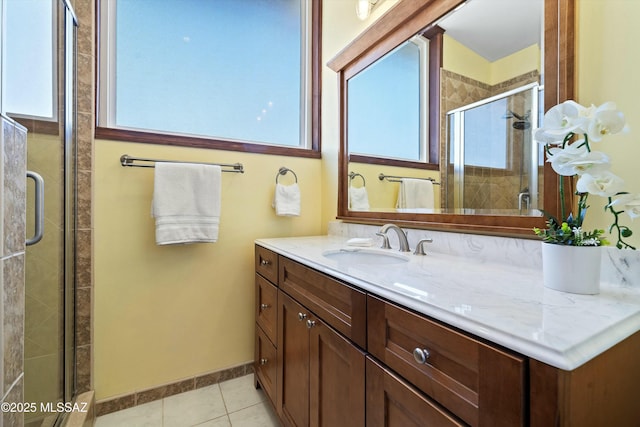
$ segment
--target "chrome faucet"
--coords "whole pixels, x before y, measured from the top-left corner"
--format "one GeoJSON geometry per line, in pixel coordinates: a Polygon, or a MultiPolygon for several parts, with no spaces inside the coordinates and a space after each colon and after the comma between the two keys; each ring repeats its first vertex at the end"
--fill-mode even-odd
{"type": "MultiPolygon", "coordinates": [[[[410,251],[409,245],[406,234],[401,228],[394,224],[385,224],[380,228],[379,233],[376,233],[377,235],[381,235],[385,237],[388,230],[394,230],[398,236],[399,246],[399,251],[406,252],[410,251]]],[[[387,240],[383,238],[384,242],[387,240]]]]}

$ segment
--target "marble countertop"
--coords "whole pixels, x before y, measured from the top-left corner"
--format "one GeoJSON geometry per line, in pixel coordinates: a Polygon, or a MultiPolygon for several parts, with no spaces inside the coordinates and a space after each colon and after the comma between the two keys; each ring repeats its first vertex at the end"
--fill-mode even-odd
{"type": "MultiPolygon", "coordinates": [[[[324,256],[323,252],[353,247],[347,245],[347,238],[338,235],[263,239],[255,240],[259,245],[367,291],[527,356],[564,370],[572,370],[605,351],[640,329],[640,289],[602,282],[600,295],[576,295],[548,289],[543,286],[541,270],[478,260],[471,258],[430,252],[425,257],[407,253],[408,262],[388,265],[350,265],[324,256]]],[[[367,250],[386,251],[376,247],[367,250]]]]}

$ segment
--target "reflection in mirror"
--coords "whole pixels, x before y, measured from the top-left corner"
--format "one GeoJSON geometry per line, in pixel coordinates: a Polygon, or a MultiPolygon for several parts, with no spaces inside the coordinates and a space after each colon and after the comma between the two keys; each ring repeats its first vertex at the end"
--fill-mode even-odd
{"type": "Polygon", "coordinates": [[[428,154],[426,145],[427,131],[427,92],[428,40],[421,36],[415,36],[386,55],[348,81],[349,125],[347,129],[350,153],[376,157],[400,159],[426,162],[428,154]]]}
{"type": "Polygon", "coordinates": [[[541,198],[543,179],[543,154],[539,145],[532,139],[532,132],[538,125],[539,108],[538,110],[539,84],[531,84],[506,92],[454,110],[447,112],[447,124],[446,197],[443,201],[443,207],[449,210],[468,213],[491,212],[524,215],[540,215],[541,198]]]}
{"type": "MultiPolygon", "coordinates": [[[[482,207],[472,212],[448,206],[448,175],[450,148],[446,143],[447,131],[446,112],[451,111],[532,83],[545,88],[538,104],[542,110],[574,97],[574,72],[575,0],[472,0],[400,0],[327,64],[340,78],[341,146],[339,168],[338,219],[377,224],[390,222],[415,227],[532,237],[531,227],[544,227],[544,216],[531,214],[544,202],[544,211],[554,215],[559,215],[560,202],[557,193],[558,178],[546,162],[543,167],[544,173],[539,178],[537,187],[545,187],[536,203],[532,186],[526,174],[518,174],[516,199],[521,199],[522,209],[506,207],[515,214],[505,215],[502,208],[482,207]],[[349,80],[416,34],[425,34],[429,39],[429,157],[433,163],[400,161],[359,155],[351,151],[348,135],[350,109],[347,89],[349,80]],[[434,186],[434,213],[400,212],[396,209],[399,184],[376,179],[380,173],[411,178],[430,177],[443,184],[434,186]],[[357,172],[365,177],[370,209],[366,211],[349,210],[350,172],[357,172]],[[489,57],[477,44],[465,44],[465,40],[486,41],[482,45],[491,48],[510,46],[511,54],[489,57]],[[448,19],[459,15],[466,10],[480,13],[453,25],[448,19]],[[469,33],[469,23],[486,25],[478,33],[469,33]],[[535,35],[529,40],[526,29],[531,22],[535,35]],[[512,42],[523,42],[521,48],[513,50],[512,42]],[[530,11],[528,7],[537,7],[537,12],[530,11]],[[496,34],[493,29],[507,31],[496,34]],[[461,213],[449,212],[458,209],[461,213]]],[[[499,112],[503,126],[522,127],[522,135],[527,131],[526,108],[514,105],[499,112]]],[[[531,161],[526,157],[527,148],[523,139],[520,148],[515,144],[506,150],[507,164],[531,161]]],[[[532,121],[536,109],[532,107],[528,120],[532,121]]]]}
{"type": "MultiPolygon", "coordinates": [[[[524,121],[525,114],[538,117],[538,94],[528,93],[529,101],[524,106],[521,95],[505,98],[514,89],[529,84],[541,85],[541,61],[543,0],[520,2],[497,0],[474,0],[438,21],[436,25],[444,31],[442,42],[442,65],[439,78],[439,100],[434,101],[440,108],[440,116],[434,124],[440,128],[440,161],[436,172],[425,155],[428,129],[428,60],[419,58],[416,40],[422,40],[428,53],[428,39],[417,35],[347,80],[346,144],[350,161],[349,170],[357,170],[372,183],[380,173],[410,178],[429,178],[443,185],[434,189],[433,213],[498,213],[502,215],[540,215],[543,197],[538,197],[538,185],[542,184],[543,167],[538,167],[531,136],[534,125],[520,130],[507,125],[511,122],[524,121]],[[467,113],[467,132],[475,132],[478,138],[475,143],[468,142],[465,146],[470,163],[465,165],[462,155],[455,164],[453,155],[460,155],[460,144],[457,151],[447,143],[453,121],[447,118],[448,112],[468,109],[478,104],[488,105],[467,113]],[[403,165],[367,167],[366,162],[356,163],[359,154],[394,159],[412,160],[417,163],[403,165]],[[495,122],[478,115],[487,108],[502,109],[495,122]],[[504,98],[493,107],[487,107],[495,96],[504,98]],[[468,119],[479,116],[472,129],[468,119]],[[422,78],[417,77],[420,64],[423,70],[422,78]],[[498,129],[502,129],[502,138],[496,139],[498,129]]],[[[370,210],[378,212],[396,212],[399,198],[404,192],[403,183],[385,182],[375,188],[369,188],[370,210]]]]}

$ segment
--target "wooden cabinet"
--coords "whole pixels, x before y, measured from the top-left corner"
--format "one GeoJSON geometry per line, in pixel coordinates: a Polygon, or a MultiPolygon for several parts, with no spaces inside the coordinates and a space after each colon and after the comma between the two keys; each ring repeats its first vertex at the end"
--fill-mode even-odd
{"type": "Polygon", "coordinates": [[[365,426],[365,353],[356,344],[366,345],[366,294],[332,278],[286,258],[277,256],[264,248],[256,247],[255,311],[256,321],[255,363],[256,379],[272,402],[283,425],[303,427],[365,426]],[[266,278],[278,278],[274,283],[266,278]]]}
{"type": "Polygon", "coordinates": [[[277,406],[280,418],[285,426],[296,426],[329,427],[342,425],[357,426],[365,426],[364,398],[365,372],[364,364],[365,354],[349,341],[334,330],[312,312],[282,291],[278,295],[278,337],[277,406]]]}
{"type": "Polygon", "coordinates": [[[635,402],[640,394],[640,365],[636,362],[640,349],[640,331],[634,334],[592,360],[572,371],[564,371],[515,353],[433,319],[367,293],[327,275],[256,245],[255,260],[256,323],[255,356],[256,384],[261,385],[285,426],[308,427],[360,426],[381,427],[433,426],[512,427],[520,426],[597,427],[604,425],[640,426],[640,406],[635,402]]]}
{"type": "Polygon", "coordinates": [[[255,251],[255,309],[256,329],[254,355],[254,368],[256,385],[261,385],[271,403],[275,409],[276,399],[276,385],[277,377],[276,373],[277,363],[277,288],[278,266],[278,255],[266,249],[256,246],[255,251]]]}
{"type": "Polygon", "coordinates": [[[524,357],[491,346],[432,320],[369,295],[367,303],[368,311],[368,351],[379,360],[470,426],[511,427],[524,425],[526,421],[525,390],[526,361],[524,357]]]}

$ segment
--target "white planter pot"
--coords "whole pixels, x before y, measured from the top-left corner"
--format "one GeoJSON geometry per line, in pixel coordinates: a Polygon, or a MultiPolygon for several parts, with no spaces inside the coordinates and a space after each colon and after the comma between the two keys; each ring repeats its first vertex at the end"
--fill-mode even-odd
{"type": "Polygon", "coordinates": [[[601,247],[570,246],[546,243],[542,243],[542,254],[544,285],[545,287],[560,291],[579,294],[598,294],[600,290],[601,247]]]}

